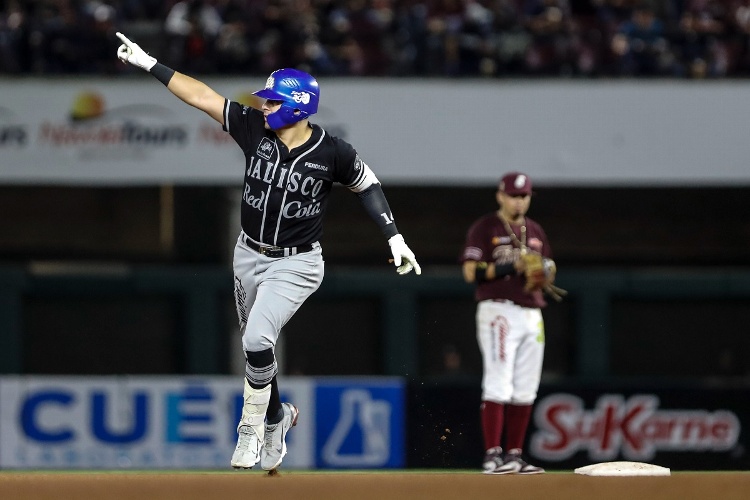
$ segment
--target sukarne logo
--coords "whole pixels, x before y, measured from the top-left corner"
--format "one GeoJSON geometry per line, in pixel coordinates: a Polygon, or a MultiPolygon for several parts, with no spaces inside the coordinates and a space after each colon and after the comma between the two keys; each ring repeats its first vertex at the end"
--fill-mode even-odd
{"type": "Polygon", "coordinates": [[[538,429],[533,435],[531,441],[531,452],[541,459],[552,461],[565,460],[580,451],[587,451],[590,459],[603,461],[615,459],[620,454],[627,460],[651,460],[658,451],[704,452],[708,451],[717,452],[729,450],[737,444],[741,428],[739,419],[733,412],[726,410],[709,411],[700,409],[680,410],[659,410],[660,399],[653,395],[635,395],[627,399],[621,395],[605,395],[599,398],[593,410],[584,410],[584,401],[573,395],[560,393],[548,396],[536,404],[535,419],[538,429]]]}

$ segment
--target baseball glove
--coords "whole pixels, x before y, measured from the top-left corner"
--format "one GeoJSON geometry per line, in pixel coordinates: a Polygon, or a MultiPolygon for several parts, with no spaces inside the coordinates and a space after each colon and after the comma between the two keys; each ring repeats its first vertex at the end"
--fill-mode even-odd
{"type": "Polygon", "coordinates": [[[561,301],[563,296],[567,295],[567,291],[555,286],[554,283],[556,276],[556,264],[552,259],[546,258],[539,253],[527,251],[521,254],[520,258],[524,261],[523,270],[526,279],[525,290],[528,292],[533,292],[537,290],[541,290],[545,292],[557,301],[561,301]]]}

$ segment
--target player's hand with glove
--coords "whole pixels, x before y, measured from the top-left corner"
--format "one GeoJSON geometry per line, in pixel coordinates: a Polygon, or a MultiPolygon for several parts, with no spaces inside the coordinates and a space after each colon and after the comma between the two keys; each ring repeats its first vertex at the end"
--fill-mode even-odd
{"type": "Polygon", "coordinates": [[[521,254],[517,269],[524,274],[526,281],[524,289],[528,292],[533,292],[538,290],[542,290],[547,293],[557,301],[561,301],[563,296],[567,295],[567,291],[555,286],[554,283],[556,276],[556,264],[552,259],[544,257],[540,254],[536,252],[526,251],[521,254]]]}
{"type": "Polygon", "coordinates": [[[544,258],[541,254],[531,251],[523,251],[520,255],[517,269],[521,269],[525,277],[526,282],[524,289],[528,292],[532,292],[541,289],[547,283],[554,279],[554,275],[557,271],[553,261],[544,258]],[[546,264],[545,261],[550,261],[552,265],[546,264]]]}
{"type": "Polygon", "coordinates": [[[119,32],[115,34],[123,43],[118,47],[117,56],[122,62],[130,64],[150,72],[151,70],[157,62],[156,58],[149,55],[137,44],[128,39],[126,36],[119,32]]]}
{"type": "Polygon", "coordinates": [[[401,275],[408,274],[413,268],[417,275],[421,275],[421,268],[417,262],[414,254],[406,244],[402,235],[401,234],[397,234],[388,240],[393,257],[393,262],[397,268],[397,272],[401,275]]]}

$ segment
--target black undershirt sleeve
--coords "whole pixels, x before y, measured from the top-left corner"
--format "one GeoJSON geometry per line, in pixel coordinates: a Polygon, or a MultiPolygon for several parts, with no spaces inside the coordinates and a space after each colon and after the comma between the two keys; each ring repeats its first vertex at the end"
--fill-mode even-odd
{"type": "Polygon", "coordinates": [[[357,194],[366,211],[379,227],[384,235],[389,239],[398,233],[391,211],[380,184],[373,184],[365,190],[357,194]]]}

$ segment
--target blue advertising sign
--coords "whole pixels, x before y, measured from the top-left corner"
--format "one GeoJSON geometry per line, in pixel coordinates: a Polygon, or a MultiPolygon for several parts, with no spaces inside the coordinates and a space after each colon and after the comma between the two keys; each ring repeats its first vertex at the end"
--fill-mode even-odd
{"type": "Polygon", "coordinates": [[[316,387],[315,398],[317,405],[316,438],[316,468],[398,468],[404,466],[404,429],[405,425],[404,408],[404,384],[401,379],[366,379],[320,381],[316,387]]]}
{"type": "MultiPolygon", "coordinates": [[[[227,468],[237,439],[236,430],[243,406],[242,379],[237,377],[76,377],[0,376],[0,468],[23,469],[50,469],[227,468]]],[[[285,469],[334,468],[391,468],[404,466],[404,382],[394,378],[331,378],[285,377],[280,384],[281,400],[294,403],[301,410],[297,425],[287,436],[288,453],[283,464],[285,469]]]]}
{"type": "MultiPolygon", "coordinates": [[[[236,429],[243,403],[242,378],[234,377],[20,377],[0,377],[0,468],[108,469],[127,468],[227,468],[237,439],[236,429]]],[[[314,446],[312,439],[315,406],[311,398],[314,380],[298,377],[284,379],[283,396],[303,408],[303,414],[288,441],[289,453],[283,462],[286,468],[309,468],[313,466],[314,446]]]]}

